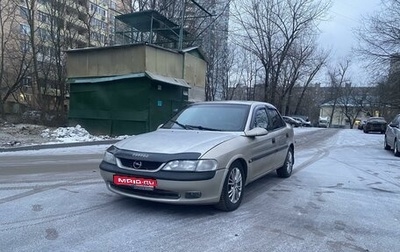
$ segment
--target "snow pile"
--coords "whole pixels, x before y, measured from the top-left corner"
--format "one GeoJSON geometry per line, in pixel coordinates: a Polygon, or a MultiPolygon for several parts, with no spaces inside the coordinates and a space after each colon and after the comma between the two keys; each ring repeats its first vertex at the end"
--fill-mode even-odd
{"type": "Polygon", "coordinates": [[[60,127],[54,130],[46,129],[42,131],[41,136],[44,138],[52,139],[57,141],[60,142],[66,143],[77,142],[96,141],[100,141],[105,140],[114,139],[109,136],[105,135],[106,136],[99,135],[101,136],[94,136],[90,134],[87,130],[83,128],[79,125],[74,126],[76,127],[60,127]]]}

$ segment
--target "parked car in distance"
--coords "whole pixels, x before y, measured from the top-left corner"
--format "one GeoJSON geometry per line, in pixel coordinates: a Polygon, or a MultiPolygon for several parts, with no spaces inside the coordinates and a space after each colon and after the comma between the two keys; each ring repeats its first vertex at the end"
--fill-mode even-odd
{"type": "Polygon", "coordinates": [[[387,123],[385,119],[382,117],[371,117],[367,119],[363,127],[363,131],[364,133],[375,132],[379,132],[382,134],[384,134],[386,130],[387,123]]]}
{"type": "Polygon", "coordinates": [[[400,156],[400,114],[398,114],[387,126],[385,133],[384,146],[385,150],[389,150],[393,149],[395,157],[396,156],[400,156]]]}
{"type": "Polygon", "coordinates": [[[363,130],[364,126],[366,122],[366,120],[361,120],[360,123],[359,123],[357,128],[360,130],[363,130]]]}
{"type": "Polygon", "coordinates": [[[296,117],[292,116],[292,118],[301,122],[301,126],[304,127],[311,127],[312,125],[311,123],[308,119],[304,119],[300,117],[296,117]]]}
{"type": "Polygon", "coordinates": [[[238,208],[242,201],[246,185],[270,172],[276,171],[279,177],[287,178],[291,175],[294,162],[294,149],[293,128],[285,123],[279,112],[273,105],[261,102],[242,101],[197,102],[190,105],[178,113],[156,130],[152,132],[136,135],[116,143],[106,150],[100,166],[101,175],[110,191],[125,196],[145,200],[175,204],[202,204],[213,205],[224,211],[232,211],[238,208]]]}
{"type": "Polygon", "coordinates": [[[317,127],[324,128],[328,128],[329,126],[329,122],[328,118],[326,118],[320,117],[317,124],[317,127]]]}
{"type": "Polygon", "coordinates": [[[302,123],[299,121],[291,117],[287,116],[284,116],[282,117],[285,122],[293,126],[294,127],[298,127],[302,126],[302,123]]]}

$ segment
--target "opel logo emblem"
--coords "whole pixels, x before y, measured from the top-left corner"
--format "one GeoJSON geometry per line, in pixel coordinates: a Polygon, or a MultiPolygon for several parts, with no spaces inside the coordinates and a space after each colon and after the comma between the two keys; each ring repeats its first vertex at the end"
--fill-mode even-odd
{"type": "Polygon", "coordinates": [[[142,162],[140,161],[135,160],[134,162],[133,160],[132,167],[136,169],[137,169],[141,168],[142,164],[142,162]]]}

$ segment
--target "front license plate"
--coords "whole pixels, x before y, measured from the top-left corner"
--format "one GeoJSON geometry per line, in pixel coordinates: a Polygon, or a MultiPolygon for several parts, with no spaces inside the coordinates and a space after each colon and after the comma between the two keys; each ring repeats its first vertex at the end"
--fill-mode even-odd
{"type": "Polygon", "coordinates": [[[145,178],[141,178],[128,176],[114,175],[113,178],[113,183],[117,185],[132,186],[133,186],[136,188],[150,189],[154,189],[157,185],[157,180],[153,179],[145,178]]]}

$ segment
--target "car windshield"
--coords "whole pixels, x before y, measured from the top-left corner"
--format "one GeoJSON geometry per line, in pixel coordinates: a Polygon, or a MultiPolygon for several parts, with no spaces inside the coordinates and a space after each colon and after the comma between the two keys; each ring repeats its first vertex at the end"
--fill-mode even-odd
{"type": "Polygon", "coordinates": [[[372,117],[367,120],[369,121],[384,121],[386,120],[382,117],[372,117]]]}
{"type": "Polygon", "coordinates": [[[235,104],[195,104],[188,107],[176,115],[164,124],[162,128],[177,128],[189,130],[197,130],[220,131],[244,131],[244,129],[250,107],[249,105],[235,104]]]}

